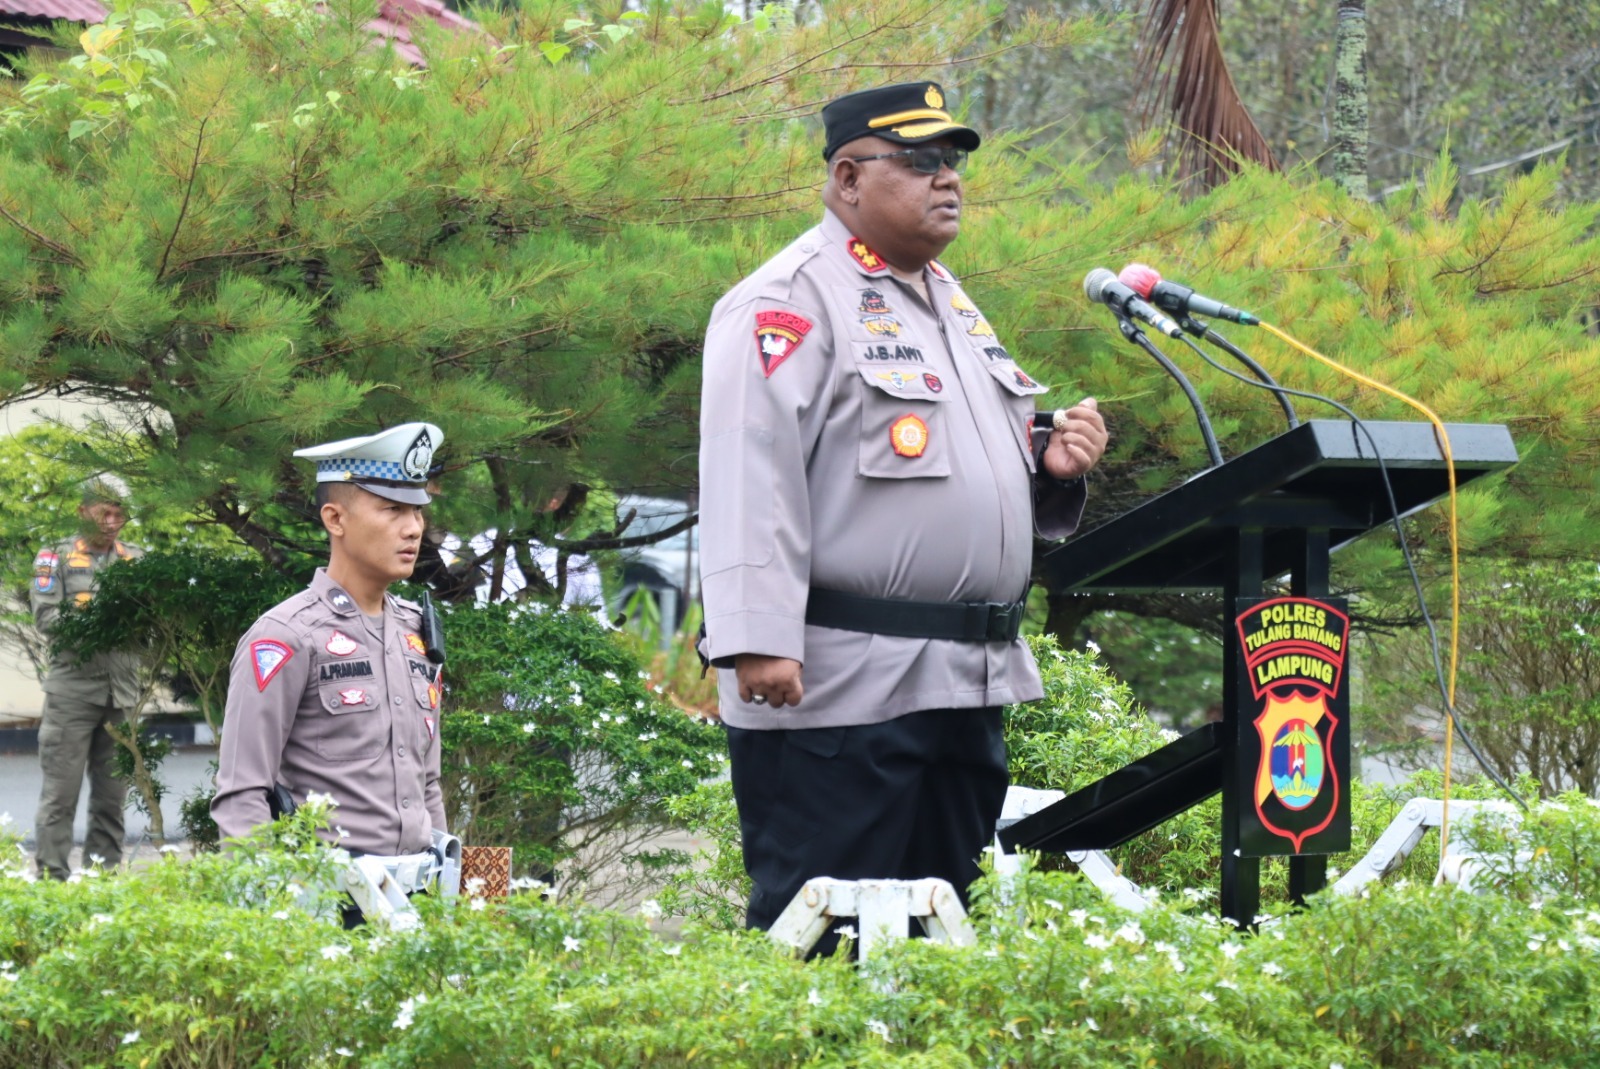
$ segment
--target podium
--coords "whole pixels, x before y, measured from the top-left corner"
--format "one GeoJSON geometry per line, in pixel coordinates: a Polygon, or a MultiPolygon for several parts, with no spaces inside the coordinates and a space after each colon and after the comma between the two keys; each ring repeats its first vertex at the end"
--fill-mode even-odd
{"type": "MultiPolygon", "coordinates": [[[[1395,500],[1392,507],[1371,443],[1349,420],[1317,420],[1302,424],[1051,550],[1042,560],[1045,583],[1052,592],[1221,593],[1223,604],[1223,720],[1203,726],[998,832],[1002,846],[1056,852],[1111,848],[1222,792],[1221,910],[1235,924],[1251,925],[1258,912],[1260,857],[1288,856],[1291,896],[1297,903],[1326,884],[1326,855],[1350,849],[1347,611],[1329,592],[1330,553],[1393,519],[1420,511],[1449,492],[1445,460],[1430,423],[1366,421],[1386,468],[1395,500]],[[1288,575],[1289,597],[1265,597],[1266,582],[1288,575]]],[[[1507,428],[1492,424],[1448,424],[1458,487],[1515,464],[1518,456],[1507,428]]]]}

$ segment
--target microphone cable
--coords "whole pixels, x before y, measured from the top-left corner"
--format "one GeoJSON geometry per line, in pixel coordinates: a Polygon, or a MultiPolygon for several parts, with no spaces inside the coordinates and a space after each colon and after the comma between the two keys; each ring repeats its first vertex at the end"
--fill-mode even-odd
{"type": "MultiPolygon", "coordinates": [[[[1345,405],[1324,395],[1279,385],[1274,387],[1223,365],[1185,335],[1181,340],[1210,366],[1228,376],[1255,388],[1278,392],[1325,404],[1344,414],[1366,439],[1376,460],[1390,509],[1391,519],[1429,637],[1436,682],[1445,704],[1447,733],[1444,796],[1442,808],[1440,856],[1442,864],[1447,843],[1452,725],[1490,780],[1526,812],[1529,806],[1490,765],[1457,719],[1454,703],[1455,657],[1448,686],[1439,651],[1440,642],[1409,547],[1387,467],[1375,438],[1363,420],[1345,405]]],[[[1458,574],[1456,570],[1454,511],[1455,485],[1453,461],[1441,423],[1429,412],[1437,433],[1442,437],[1448,467],[1452,513],[1452,569],[1453,591],[1458,591],[1458,574]]],[[[1263,321],[1261,326],[1338,370],[1387,392],[1397,393],[1312,351],[1263,321]]],[[[1452,627],[1453,655],[1459,631],[1452,627]]]]}

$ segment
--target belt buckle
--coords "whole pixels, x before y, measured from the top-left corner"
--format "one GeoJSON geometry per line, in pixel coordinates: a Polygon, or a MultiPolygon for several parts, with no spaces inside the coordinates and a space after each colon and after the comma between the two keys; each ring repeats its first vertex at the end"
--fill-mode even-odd
{"type": "Polygon", "coordinates": [[[1022,602],[1002,603],[990,602],[988,606],[986,633],[986,641],[1014,641],[1020,632],[1022,602]]]}

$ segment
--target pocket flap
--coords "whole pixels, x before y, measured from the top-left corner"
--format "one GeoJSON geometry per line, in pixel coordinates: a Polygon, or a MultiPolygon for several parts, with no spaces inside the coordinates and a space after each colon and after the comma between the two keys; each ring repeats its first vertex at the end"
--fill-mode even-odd
{"type": "Polygon", "coordinates": [[[1030,396],[1048,392],[1049,387],[1042,385],[1024,372],[1011,360],[988,363],[987,368],[991,375],[1010,393],[1017,396],[1030,396]]]}

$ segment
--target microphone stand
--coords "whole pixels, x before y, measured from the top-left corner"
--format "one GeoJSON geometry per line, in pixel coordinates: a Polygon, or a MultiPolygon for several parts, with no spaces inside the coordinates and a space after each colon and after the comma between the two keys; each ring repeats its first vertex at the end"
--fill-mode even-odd
{"type": "Polygon", "coordinates": [[[1213,467],[1220,467],[1223,463],[1223,457],[1208,416],[1203,404],[1190,382],[1177,366],[1150,341],[1143,331],[1125,316],[1113,308],[1118,320],[1121,332],[1124,337],[1144,350],[1178,383],[1192,406],[1213,467]]]}
{"type": "Polygon", "coordinates": [[[1232,356],[1242,364],[1274,394],[1285,414],[1290,430],[1300,425],[1295,409],[1287,394],[1270,374],[1247,354],[1206,324],[1187,314],[1182,314],[1177,320],[1181,328],[1190,334],[1211,342],[1232,356]]]}

